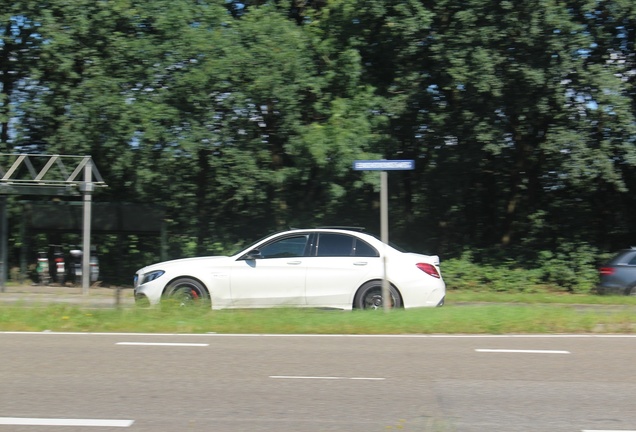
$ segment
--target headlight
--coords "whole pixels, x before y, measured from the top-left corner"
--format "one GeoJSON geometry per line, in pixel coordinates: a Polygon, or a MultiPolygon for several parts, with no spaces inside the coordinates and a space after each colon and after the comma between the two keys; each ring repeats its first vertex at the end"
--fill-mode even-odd
{"type": "Polygon", "coordinates": [[[166,272],[162,270],[157,270],[148,273],[144,275],[143,276],[140,281],[139,285],[141,285],[152,281],[155,280],[161,276],[166,272]]]}

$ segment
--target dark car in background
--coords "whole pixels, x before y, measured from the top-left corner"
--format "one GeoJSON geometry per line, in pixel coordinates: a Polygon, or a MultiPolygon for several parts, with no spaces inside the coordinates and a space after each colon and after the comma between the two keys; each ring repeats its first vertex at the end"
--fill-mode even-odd
{"type": "Polygon", "coordinates": [[[631,295],[636,296],[636,246],[631,248],[622,250],[606,263],[599,268],[600,278],[600,282],[597,288],[598,294],[610,294],[631,295]]]}

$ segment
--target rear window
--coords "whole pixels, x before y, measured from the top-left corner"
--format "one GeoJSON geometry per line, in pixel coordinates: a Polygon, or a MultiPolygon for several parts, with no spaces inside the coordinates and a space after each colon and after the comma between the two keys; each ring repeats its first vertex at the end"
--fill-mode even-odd
{"type": "Polygon", "coordinates": [[[354,238],[348,235],[320,233],[319,238],[317,252],[317,256],[327,257],[340,256],[352,256],[354,238]]]}
{"type": "Polygon", "coordinates": [[[378,257],[379,255],[378,251],[367,243],[360,239],[356,239],[356,242],[354,255],[358,257],[378,257]]]}
{"type": "Polygon", "coordinates": [[[362,240],[349,235],[336,233],[319,233],[316,256],[327,257],[349,256],[366,257],[375,257],[379,256],[378,251],[367,243],[362,240]]]}
{"type": "Polygon", "coordinates": [[[630,250],[626,250],[621,252],[614,257],[608,264],[611,265],[636,265],[636,250],[630,250]]]}

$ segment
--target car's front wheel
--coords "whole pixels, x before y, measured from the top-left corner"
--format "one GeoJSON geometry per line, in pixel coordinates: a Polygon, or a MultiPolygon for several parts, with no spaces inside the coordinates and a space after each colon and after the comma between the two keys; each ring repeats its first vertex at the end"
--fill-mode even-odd
{"type": "MultiPolygon", "coordinates": [[[[382,289],[382,281],[370,281],[361,286],[354,299],[354,308],[361,309],[379,309],[383,308],[382,289]]],[[[402,303],[400,295],[396,288],[392,284],[389,287],[389,294],[391,301],[390,307],[394,308],[398,308],[402,307],[402,303]]]]}
{"type": "Polygon", "coordinates": [[[192,278],[181,278],[173,281],[166,287],[164,297],[169,301],[183,307],[209,303],[210,297],[208,292],[202,283],[192,278]]]}

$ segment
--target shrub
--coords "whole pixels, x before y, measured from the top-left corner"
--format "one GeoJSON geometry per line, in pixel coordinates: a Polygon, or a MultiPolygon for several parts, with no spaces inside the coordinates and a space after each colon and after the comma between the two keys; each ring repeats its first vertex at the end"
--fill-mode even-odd
{"type": "Polygon", "coordinates": [[[442,265],[442,274],[446,282],[448,289],[455,290],[492,291],[501,292],[505,291],[520,292],[536,292],[541,290],[540,271],[524,269],[511,260],[496,266],[491,264],[476,262],[471,252],[467,250],[460,258],[445,260],[442,265]]]}
{"type": "Polygon", "coordinates": [[[550,290],[578,293],[589,293],[598,283],[597,265],[601,256],[594,247],[581,243],[562,243],[553,251],[543,251],[538,253],[535,259],[527,258],[527,251],[523,256],[501,258],[504,256],[500,250],[495,252],[481,251],[466,251],[458,258],[453,258],[442,262],[442,274],[449,290],[461,290],[511,292],[536,292],[550,290]],[[474,258],[478,254],[482,259],[474,258]]]}
{"type": "Polygon", "coordinates": [[[543,251],[539,253],[539,261],[542,274],[542,278],[545,283],[557,286],[569,292],[578,293],[588,293],[598,284],[598,278],[597,265],[600,254],[597,249],[589,245],[581,243],[561,243],[555,251],[543,251]]]}

